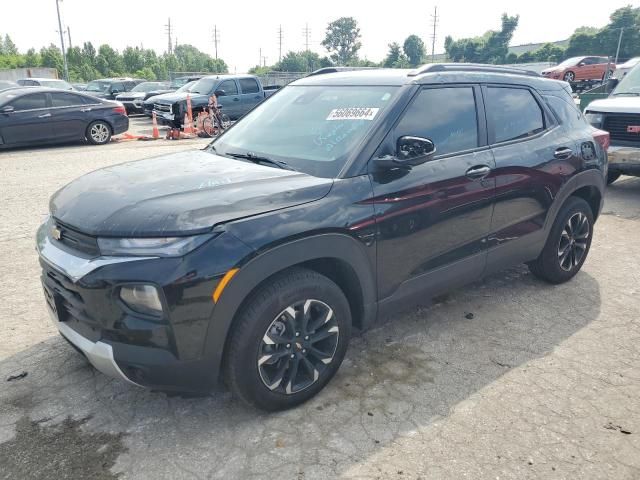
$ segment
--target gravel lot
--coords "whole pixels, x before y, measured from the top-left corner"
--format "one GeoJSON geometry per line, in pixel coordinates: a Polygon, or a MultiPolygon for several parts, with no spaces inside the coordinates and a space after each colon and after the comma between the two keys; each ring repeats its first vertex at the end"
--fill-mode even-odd
{"type": "MultiPolygon", "coordinates": [[[[146,391],[98,374],[55,333],[45,310],[33,237],[54,191],[81,174],[110,164],[203,146],[205,140],[133,142],[96,147],[82,145],[0,152],[0,289],[3,299],[0,308],[0,479],[164,478],[287,479],[345,478],[450,479],[471,478],[640,479],[640,179],[624,177],[609,188],[603,216],[597,222],[593,247],[582,272],[567,285],[552,286],[539,282],[520,266],[400,314],[352,341],[348,356],[337,377],[318,397],[294,411],[267,415],[242,407],[226,392],[203,398],[182,398],[146,391]]],[[[147,121],[136,120],[135,129],[149,129],[147,121]]]]}

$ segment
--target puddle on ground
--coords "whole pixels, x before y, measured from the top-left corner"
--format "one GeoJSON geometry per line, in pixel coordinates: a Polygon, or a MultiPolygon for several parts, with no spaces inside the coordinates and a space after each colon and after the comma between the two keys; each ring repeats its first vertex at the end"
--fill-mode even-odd
{"type": "Polygon", "coordinates": [[[96,433],[83,432],[81,428],[90,418],[75,420],[68,418],[57,425],[44,425],[40,422],[35,422],[23,416],[16,424],[16,436],[11,440],[0,444],[0,461],[2,478],[19,479],[37,479],[48,480],[53,478],[68,480],[84,479],[101,480],[112,480],[120,477],[110,471],[119,455],[126,451],[123,441],[124,434],[96,433]]]}

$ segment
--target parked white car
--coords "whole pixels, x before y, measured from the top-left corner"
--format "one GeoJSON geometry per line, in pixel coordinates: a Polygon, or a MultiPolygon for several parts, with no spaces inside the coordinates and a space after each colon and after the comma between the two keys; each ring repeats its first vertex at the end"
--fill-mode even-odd
{"type": "Polygon", "coordinates": [[[616,66],[616,70],[613,76],[615,78],[621,79],[635,67],[640,61],[640,57],[635,57],[630,59],[626,62],[616,66]]]}

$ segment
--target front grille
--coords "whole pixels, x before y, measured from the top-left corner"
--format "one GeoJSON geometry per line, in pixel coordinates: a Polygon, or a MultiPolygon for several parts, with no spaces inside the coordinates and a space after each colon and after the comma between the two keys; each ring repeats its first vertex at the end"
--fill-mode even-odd
{"type": "Polygon", "coordinates": [[[155,103],[154,105],[154,109],[161,112],[171,112],[171,105],[161,104],[155,103]]]}
{"type": "Polygon", "coordinates": [[[86,254],[96,256],[100,254],[100,253],[96,237],[82,233],[67,226],[55,220],[55,227],[60,233],[60,237],[59,242],[70,248],[86,254]]]}
{"type": "Polygon", "coordinates": [[[627,130],[629,126],[640,126],[640,114],[606,114],[604,120],[603,129],[609,132],[611,140],[636,143],[640,144],[640,133],[630,132],[627,130]]]}
{"type": "Polygon", "coordinates": [[[44,287],[45,297],[48,305],[56,314],[58,321],[67,323],[72,328],[85,337],[95,341],[99,338],[100,326],[95,320],[90,317],[85,308],[85,302],[78,288],[69,277],[41,261],[43,268],[42,279],[44,287]]]}
{"type": "Polygon", "coordinates": [[[119,100],[117,101],[133,101],[136,99],[132,97],[122,97],[117,99],[119,100]]]}

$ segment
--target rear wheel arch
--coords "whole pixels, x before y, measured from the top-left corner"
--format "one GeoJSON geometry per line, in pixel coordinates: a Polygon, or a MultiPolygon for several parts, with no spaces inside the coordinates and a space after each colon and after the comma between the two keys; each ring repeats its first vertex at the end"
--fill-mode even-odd
{"type": "Polygon", "coordinates": [[[591,209],[593,216],[594,220],[596,220],[598,216],[600,210],[600,206],[602,198],[601,192],[594,186],[583,186],[572,192],[571,196],[581,198],[585,200],[589,205],[591,209]]]}

